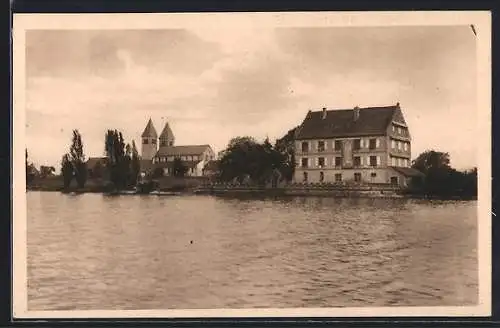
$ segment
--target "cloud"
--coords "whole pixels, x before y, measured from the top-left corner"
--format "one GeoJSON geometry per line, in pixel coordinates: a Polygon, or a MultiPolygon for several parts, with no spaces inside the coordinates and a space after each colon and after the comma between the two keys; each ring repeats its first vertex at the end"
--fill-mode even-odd
{"type": "MultiPolygon", "coordinates": [[[[301,123],[308,109],[331,108],[350,108],[354,106],[390,105],[401,102],[414,139],[413,153],[438,146],[450,152],[456,165],[474,165],[474,131],[470,129],[475,119],[475,42],[466,27],[353,28],[292,29],[256,29],[220,30],[209,28],[193,31],[180,30],[114,31],[29,31],[27,55],[28,77],[27,91],[28,131],[30,145],[38,140],[60,140],[62,131],[79,128],[84,136],[89,154],[102,154],[102,138],[107,128],[120,128],[128,139],[138,140],[148,118],[152,117],[159,131],[166,120],[170,122],[178,143],[185,144],[211,143],[219,151],[231,137],[238,135],[252,135],[262,140],[266,135],[273,139],[281,136],[289,129],[301,123]],[[455,132],[440,125],[455,116],[455,132]],[[426,130],[433,127],[432,135],[426,130]]],[[[66,150],[69,136],[62,142],[52,141],[50,155],[41,151],[38,158],[58,158],[66,150]]]]}
{"type": "Polygon", "coordinates": [[[165,30],[31,30],[26,32],[26,50],[27,76],[60,76],[71,77],[91,75],[103,77],[111,77],[121,74],[126,67],[121,50],[126,51],[137,64],[172,74],[184,74],[191,75],[199,74],[212,65],[220,57],[220,51],[216,44],[202,40],[194,34],[188,31],[180,29],[167,29],[165,30]]]}

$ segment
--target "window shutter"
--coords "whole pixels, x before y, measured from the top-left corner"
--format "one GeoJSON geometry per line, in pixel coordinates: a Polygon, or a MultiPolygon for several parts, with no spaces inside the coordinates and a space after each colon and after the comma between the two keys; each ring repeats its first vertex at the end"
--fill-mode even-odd
{"type": "Polygon", "coordinates": [[[376,140],[376,148],[379,148],[380,146],[380,140],[378,137],[376,140]]]}
{"type": "Polygon", "coordinates": [[[380,166],[381,162],[381,160],[380,156],[377,156],[377,166],[380,166]]]}
{"type": "Polygon", "coordinates": [[[318,159],[316,156],[315,161],[315,167],[318,167],[318,159]]]}

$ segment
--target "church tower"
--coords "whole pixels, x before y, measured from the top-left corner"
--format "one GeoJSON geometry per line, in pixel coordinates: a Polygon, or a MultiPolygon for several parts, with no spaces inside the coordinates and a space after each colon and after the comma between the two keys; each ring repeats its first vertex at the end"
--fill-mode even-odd
{"type": "Polygon", "coordinates": [[[142,137],[142,141],[141,156],[143,160],[152,160],[155,155],[156,155],[157,151],[157,142],[158,136],[151,119],[150,118],[145,129],[141,136],[142,137]]]}
{"type": "Polygon", "coordinates": [[[171,129],[169,126],[168,122],[167,122],[164,127],[161,133],[159,138],[160,144],[160,148],[163,147],[171,147],[175,145],[175,138],[171,129]]]}

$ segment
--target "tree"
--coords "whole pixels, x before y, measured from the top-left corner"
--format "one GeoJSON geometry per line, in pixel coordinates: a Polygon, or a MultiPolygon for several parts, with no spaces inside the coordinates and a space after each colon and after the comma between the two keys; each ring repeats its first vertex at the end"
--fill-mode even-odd
{"type": "Polygon", "coordinates": [[[131,182],[130,165],[131,160],[130,158],[132,150],[130,146],[126,145],[122,133],[116,130],[108,130],[105,136],[105,151],[107,159],[107,169],[109,172],[109,176],[112,183],[116,189],[123,189],[129,186],[131,182]]]}
{"type": "Polygon", "coordinates": [[[295,135],[298,128],[299,127],[295,127],[287,132],[286,135],[276,141],[275,146],[276,151],[277,151],[284,156],[284,160],[281,167],[280,166],[280,171],[284,179],[288,181],[292,181],[295,171],[296,166],[295,155],[295,135]]]}
{"type": "Polygon", "coordinates": [[[73,130],[73,135],[72,144],[70,148],[70,159],[73,166],[74,174],[76,180],[79,188],[83,188],[86,182],[87,178],[87,169],[85,160],[85,156],[83,150],[83,145],[81,136],[78,130],[73,130]]]}
{"type": "Polygon", "coordinates": [[[172,165],[173,175],[177,177],[184,177],[188,171],[189,169],[183,162],[179,157],[175,157],[172,165]]]}
{"type": "Polygon", "coordinates": [[[164,176],[164,169],[160,167],[158,167],[154,169],[152,174],[152,178],[155,179],[156,179],[160,178],[164,176]]]}
{"type": "Polygon", "coordinates": [[[46,177],[54,175],[55,171],[55,168],[51,166],[41,166],[40,169],[40,177],[42,178],[46,178],[46,177]]]}
{"type": "Polygon", "coordinates": [[[26,148],[25,151],[25,161],[26,177],[26,183],[29,184],[29,179],[28,162],[28,152],[26,148]]]}
{"type": "Polygon", "coordinates": [[[261,185],[273,180],[277,176],[276,171],[281,169],[285,164],[285,156],[276,150],[270,143],[267,137],[262,144],[257,142],[253,137],[237,137],[230,140],[228,146],[221,154],[221,158],[219,164],[219,180],[226,181],[231,181],[236,180],[241,183],[248,179],[261,185]]]}
{"type": "Polygon", "coordinates": [[[140,173],[140,157],[134,140],[132,141],[131,158],[131,180],[132,180],[134,184],[137,180],[140,173]]]}
{"type": "Polygon", "coordinates": [[[35,177],[34,171],[33,169],[33,165],[28,162],[28,152],[26,148],[25,150],[25,159],[26,177],[26,184],[27,186],[30,185],[33,181],[35,177]]]}
{"type": "Polygon", "coordinates": [[[61,172],[63,177],[63,181],[64,189],[70,188],[69,187],[74,176],[73,165],[71,162],[69,154],[64,154],[62,158],[61,165],[61,172]]]}
{"type": "Polygon", "coordinates": [[[413,162],[412,167],[416,169],[425,174],[431,170],[446,169],[450,169],[450,158],[448,153],[441,152],[430,150],[419,155],[413,162]]]}
{"type": "Polygon", "coordinates": [[[431,150],[419,155],[413,163],[412,167],[424,173],[425,177],[420,185],[412,184],[413,189],[430,196],[445,197],[455,197],[472,198],[477,196],[477,168],[470,171],[461,172],[451,167],[450,157],[448,153],[431,150]]]}

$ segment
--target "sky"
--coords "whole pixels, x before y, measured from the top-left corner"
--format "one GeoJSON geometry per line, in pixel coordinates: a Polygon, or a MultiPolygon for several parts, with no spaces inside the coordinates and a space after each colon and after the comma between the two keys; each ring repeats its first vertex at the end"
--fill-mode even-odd
{"type": "Polygon", "coordinates": [[[140,135],[151,117],[159,134],[167,120],[173,131],[178,145],[210,144],[216,153],[224,148],[232,137],[250,135],[261,141],[267,136],[273,141],[302,122],[308,110],[395,105],[399,101],[412,136],[412,158],[428,149],[449,152],[453,168],[466,169],[477,165],[476,39],[469,26],[412,26],[406,27],[332,27],[286,28],[251,27],[228,29],[207,27],[203,29],[109,30],[27,30],[26,35],[26,129],[29,160],[37,165],[53,165],[59,171],[61,156],[69,150],[73,129],[78,129],[82,136],[86,157],[102,156],[104,152],[104,135],[108,128],[122,131],[127,142],[135,141],[140,151],[140,135]]]}

